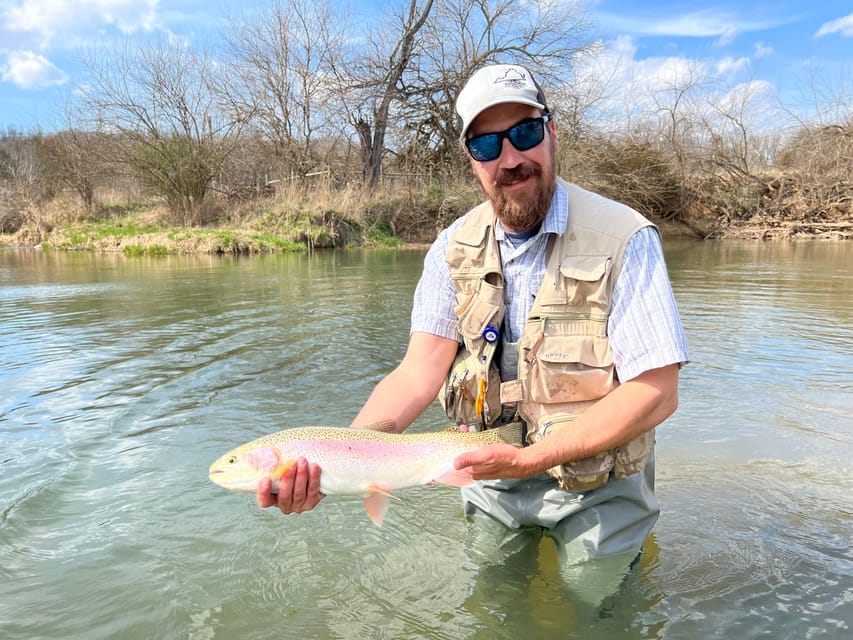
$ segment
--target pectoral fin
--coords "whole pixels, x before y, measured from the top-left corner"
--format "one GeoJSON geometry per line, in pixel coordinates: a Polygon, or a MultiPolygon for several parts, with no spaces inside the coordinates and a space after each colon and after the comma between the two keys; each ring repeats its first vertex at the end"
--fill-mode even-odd
{"type": "Polygon", "coordinates": [[[290,460],[276,467],[268,474],[268,478],[269,477],[276,481],[281,478],[282,475],[295,464],[295,460],[290,460]]]}
{"type": "Polygon", "coordinates": [[[451,469],[436,477],[435,481],[447,485],[460,488],[470,486],[475,482],[470,471],[463,469],[461,470],[451,469]]]}

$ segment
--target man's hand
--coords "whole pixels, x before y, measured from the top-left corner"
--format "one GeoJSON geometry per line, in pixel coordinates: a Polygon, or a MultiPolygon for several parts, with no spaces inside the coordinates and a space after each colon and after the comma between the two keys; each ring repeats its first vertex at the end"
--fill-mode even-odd
{"type": "Polygon", "coordinates": [[[315,463],[310,463],[305,458],[300,458],[284,472],[278,481],[278,488],[277,493],[272,493],[273,487],[273,480],[266,478],[261,480],[257,489],[257,501],[259,506],[263,508],[276,506],[285,514],[300,513],[313,509],[326,496],[320,492],[320,467],[315,463]]]}
{"type": "Polygon", "coordinates": [[[458,470],[469,468],[475,480],[516,478],[528,477],[536,474],[538,470],[534,468],[527,462],[525,450],[508,444],[494,444],[461,454],[454,459],[454,467],[458,470]]]}

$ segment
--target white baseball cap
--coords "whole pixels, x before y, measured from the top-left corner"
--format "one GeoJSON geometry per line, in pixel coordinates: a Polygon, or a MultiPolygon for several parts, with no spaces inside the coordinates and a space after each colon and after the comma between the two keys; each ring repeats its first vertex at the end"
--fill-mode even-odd
{"type": "Polygon", "coordinates": [[[481,68],[472,75],[463,88],[456,101],[456,110],[462,121],[461,140],[465,140],[468,129],[476,117],[487,108],[504,103],[520,103],[548,111],[544,94],[528,70],[518,65],[499,64],[481,68]]]}

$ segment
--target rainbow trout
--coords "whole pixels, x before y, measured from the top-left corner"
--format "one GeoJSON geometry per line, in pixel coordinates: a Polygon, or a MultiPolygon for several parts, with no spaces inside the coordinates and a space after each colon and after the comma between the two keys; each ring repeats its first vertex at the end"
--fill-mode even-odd
{"type": "Polygon", "coordinates": [[[369,517],[380,527],[394,490],[437,483],[458,487],[471,485],[474,481],[469,472],[454,469],[453,460],[461,453],[493,444],[510,444],[521,447],[522,435],[520,423],[511,423],[505,426],[481,432],[461,432],[454,428],[438,432],[411,434],[401,434],[379,431],[381,424],[359,429],[343,427],[302,427],[288,429],[265,436],[236,448],[215,461],[209,469],[209,477],[216,484],[234,491],[255,492],[261,478],[269,477],[276,481],[300,456],[321,466],[321,490],[325,495],[361,496],[369,517]]]}

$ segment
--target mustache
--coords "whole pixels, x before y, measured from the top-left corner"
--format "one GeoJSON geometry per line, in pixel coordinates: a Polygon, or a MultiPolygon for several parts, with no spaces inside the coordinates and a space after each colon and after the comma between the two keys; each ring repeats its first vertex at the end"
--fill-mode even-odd
{"type": "Polygon", "coordinates": [[[532,177],[536,177],[541,176],[542,171],[540,166],[533,164],[529,164],[525,163],[512,168],[503,170],[494,178],[494,184],[499,187],[532,177]]]}

